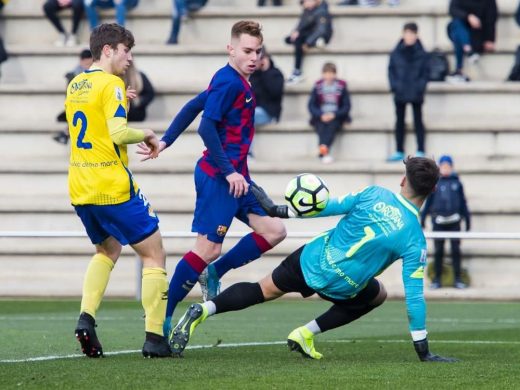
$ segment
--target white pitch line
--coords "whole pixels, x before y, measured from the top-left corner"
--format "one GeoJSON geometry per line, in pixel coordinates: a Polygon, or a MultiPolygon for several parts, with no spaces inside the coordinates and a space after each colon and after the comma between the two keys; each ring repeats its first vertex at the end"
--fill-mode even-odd
{"type": "MultiPolygon", "coordinates": [[[[253,342],[233,343],[213,344],[189,346],[185,349],[191,350],[214,348],[229,348],[255,346],[263,346],[282,345],[286,344],[286,341],[270,341],[266,342],[253,342]]],[[[520,345],[520,341],[483,340],[431,340],[430,342],[434,344],[482,344],[493,345],[491,344],[501,345],[505,344],[512,345],[520,345]]],[[[58,355],[44,356],[21,359],[8,359],[0,360],[0,363],[19,363],[65,359],[79,358],[85,356],[82,354],[71,354],[67,355],[58,355]]],[[[389,340],[360,340],[349,339],[345,340],[324,340],[319,342],[324,343],[396,343],[411,343],[411,341],[403,339],[389,340]]],[[[113,356],[137,353],[141,353],[141,350],[124,350],[120,351],[106,352],[105,355],[109,356],[113,356]]]]}
{"type": "MultiPolygon", "coordinates": [[[[469,324],[520,324],[520,319],[514,318],[478,318],[473,319],[465,318],[429,318],[427,323],[446,323],[469,324]]],[[[8,316],[4,315],[0,315],[0,321],[76,321],[78,317],[66,316],[20,316],[12,315],[8,316]]],[[[382,322],[405,323],[407,318],[403,317],[401,318],[371,318],[363,319],[364,322],[380,323],[382,322]]],[[[100,321],[124,321],[139,318],[136,316],[111,316],[107,317],[100,317],[100,321]]]]}

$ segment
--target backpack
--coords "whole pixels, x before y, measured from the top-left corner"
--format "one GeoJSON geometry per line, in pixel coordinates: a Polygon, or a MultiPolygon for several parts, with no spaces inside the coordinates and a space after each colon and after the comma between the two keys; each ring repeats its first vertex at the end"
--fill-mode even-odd
{"type": "Polygon", "coordinates": [[[449,63],[447,57],[445,53],[438,49],[434,49],[433,51],[429,53],[429,81],[444,81],[446,77],[449,73],[449,63]]]}
{"type": "Polygon", "coordinates": [[[191,13],[191,12],[195,12],[198,11],[206,5],[207,1],[208,0],[185,0],[185,6],[187,11],[191,13]]]}
{"type": "Polygon", "coordinates": [[[509,75],[507,79],[509,81],[520,81],[520,46],[518,46],[515,53],[515,60],[513,66],[509,75]]]}

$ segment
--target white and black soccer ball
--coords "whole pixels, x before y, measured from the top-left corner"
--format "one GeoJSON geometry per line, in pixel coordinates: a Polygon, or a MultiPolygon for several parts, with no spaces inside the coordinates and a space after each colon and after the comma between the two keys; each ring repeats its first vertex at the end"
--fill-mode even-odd
{"type": "Polygon", "coordinates": [[[312,216],[317,214],[325,208],[329,199],[329,191],[322,179],[315,175],[310,173],[303,173],[291,179],[286,188],[285,195],[285,199],[290,209],[298,216],[312,216]]]}

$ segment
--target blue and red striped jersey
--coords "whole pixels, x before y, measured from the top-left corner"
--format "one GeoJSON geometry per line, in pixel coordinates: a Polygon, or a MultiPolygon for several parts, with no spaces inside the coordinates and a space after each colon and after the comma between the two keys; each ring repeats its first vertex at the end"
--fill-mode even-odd
{"type": "MultiPolygon", "coordinates": [[[[207,89],[207,97],[204,108],[203,117],[217,122],[217,131],[224,151],[236,171],[245,177],[250,178],[247,163],[247,155],[254,136],[254,114],[256,103],[254,95],[249,82],[228,64],[215,73],[207,89]]],[[[213,176],[222,173],[207,148],[198,163],[201,169],[209,175],[213,176]]]]}

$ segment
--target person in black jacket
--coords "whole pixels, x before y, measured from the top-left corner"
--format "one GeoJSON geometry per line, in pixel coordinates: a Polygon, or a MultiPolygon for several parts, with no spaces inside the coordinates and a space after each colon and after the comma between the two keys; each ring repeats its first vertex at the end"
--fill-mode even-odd
{"type": "Polygon", "coordinates": [[[463,73],[464,59],[464,55],[467,55],[470,62],[474,62],[478,61],[479,53],[495,51],[495,27],[498,13],[496,0],[450,0],[449,12],[452,19],[448,25],[448,36],[453,43],[456,60],[456,71],[446,79],[452,82],[466,82],[470,79],[463,73]]]}
{"type": "Polygon", "coordinates": [[[285,38],[285,43],[295,45],[295,60],[294,69],[291,76],[287,80],[288,83],[297,83],[303,80],[302,71],[303,55],[305,50],[312,47],[323,48],[330,40],[332,36],[332,19],[328,9],[328,5],[326,1],[318,0],[300,0],[303,7],[303,11],[296,29],[292,31],[290,35],[285,38]]]}
{"type": "Polygon", "coordinates": [[[128,122],[138,122],[146,120],[146,108],[151,103],[155,96],[155,92],[153,86],[145,74],[137,69],[134,64],[134,62],[131,62],[123,77],[127,91],[127,97],[129,97],[129,107],[127,117],[128,122]]]}
{"type": "Polygon", "coordinates": [[[263,54],[258,67],[256,71],[251,75],[249,80],[256,99],[256,105],[254,117],[255,128],[261,126],[274,122],[278,122],[280,118],[282,109],[282,99],[284,91],[284,77],[281,71],[275,65],[270,55],[264,48],[263,54]]]}
{"type": "Polygon", "coordinates": [[[396,113],[395,135],[396,141],[396,152],[389,157],[387,161],[402,161],[404,157],[405,123],[405,110],[407,102],[412,104],[415,129],[417,140],[417,149],[416,156],[424,157],[424,140],[425,132],[422,117],[422,106],[427,85],[429,78],[429,57],[418,38],[418,27],[416,23],[406,23],[403,29],[403,36],[390,56],[388,72],[389,82],[394,98],[396,113]]]}
{"type": "MultiPolygon", "coordinates": [[[[435,191],[430,195],[425,204],[421,216],[421,223],[424,228],[427,215],[431,214],[433,231],[455,232],[461,230],[461,220],[464,219],[466,230],[469,231],[471,226],[470,215],[465,196],[463,186],[459,179],[457,174],[453,171],[453,159],[448,155],[443,155],[439,160],[440,178],[435,191]]],[[[455,281],[454,287],[462,289],[467,287],[461,278],[461,262],[460,239],[450,239],[451,247],[452,259],[455,281]]],[[[441,280],[444,251],[444,239],[435,239],[435,253],[434,258],[435,272],[435,276],[430,287],[436,289],[441,287],[441,280]]]]}
{"type": "Polygon", "coordinates": [[[350,122],[350,99],[346,82],[337,78],[337,72],[335,64],[331,63],[324,63],[322,70],[322,78],[316,82],[311,93],[308,104],[308,108],[311,115],[311,125],[313,125],[318,136],[319,150],[319,155],[321,162],[326,164],[334,161],[330,154],[330,150],[336,134],[342,127],[345,122],[350,122]]]}

